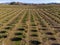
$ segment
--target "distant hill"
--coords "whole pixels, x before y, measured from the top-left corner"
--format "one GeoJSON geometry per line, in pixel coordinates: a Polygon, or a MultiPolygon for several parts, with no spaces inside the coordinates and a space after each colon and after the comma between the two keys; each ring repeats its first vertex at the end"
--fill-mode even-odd
{"type": "Polygon", "coordinates": [[[16,2],[12,2],[8,3],[0,3],[1,4],[13,5],[60,5],[60,3],[45,3],[47,4],[44,3],[40,4],[28,3],[16,2]]]}

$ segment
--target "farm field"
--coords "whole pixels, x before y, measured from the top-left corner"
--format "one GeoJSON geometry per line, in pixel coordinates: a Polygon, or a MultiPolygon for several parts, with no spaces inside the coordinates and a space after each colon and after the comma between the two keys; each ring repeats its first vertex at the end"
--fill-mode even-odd
{"type": "Polygon", "coordinates": [[[54,5],[47,6],[49,5],[44,6],[46,5],[40,6],[34,6],[30,5],[32,6],[26,5],[28,6],[22,5],[24,6],[12,5],[0,5],[0,45],[60,45],[60,6],[58,5],[52,6],[54,5]]]}

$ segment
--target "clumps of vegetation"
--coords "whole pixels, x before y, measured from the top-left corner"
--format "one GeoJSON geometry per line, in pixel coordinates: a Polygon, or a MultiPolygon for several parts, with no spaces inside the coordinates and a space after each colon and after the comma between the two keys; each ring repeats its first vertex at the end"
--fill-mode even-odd
{"type": "Polygon", "coordinates": [[[42,43],[36,40],[31,40],[33,41],[30,41],[32,45],[38,45],[42,43]]]}
{"type": "Polygon", "coordinates": [[[48,32],[45,34],[49,35],[53,35],[53,33],[52,32],[48,32]]]}
{"type": "Polygon", "coordinates": [[[15,37],[10,40],[12,41],[21,41],[22,39],[23,38],[15,37]]]}
{"type": "Polygon", "coordinates": [[[7,38],[7,35],[0,35],[0,38],[7,38]]]}
{"type": "Polygon", "coordinates": [[[16,35],[22,35],[22,33],[18,33],[20,32],[16,33],[14,34],[16,35]]]}
{"type": "Polygon", "coordinates": [[[54,40],[53,41],[57,39],[53,37],[49,37],[48,39],[50,40],[54,40]]]}
{"type": "Polygon", "coordinates": [[[0,33],[6,33],[6,31],[0,31],[0,33]]]}
{"type": "Polygon", "coordinates": [[[18,28],[18,30],[22,31],[26,30],[23,28],[18,28]]]}
{"type": "Polygon", "coordinates": [[[7,35],[4,35],[1,37],[6,38],[7,38],[7,35]]]}
{"type": "Polygon", "coordinates": [[[7,26],[7,27],[4,28],[6,29],[11,29],[11,26],[7,26]]]}
{"type": "Polygon", "coordinates": [[[33,32],[37,32],[37,30],[30,30],[33,32]]]}
{"type": "Polygon", "coordinates": [[[33,34],[30,36],[37,37],[39,36],[37,34],[33,34]]]}

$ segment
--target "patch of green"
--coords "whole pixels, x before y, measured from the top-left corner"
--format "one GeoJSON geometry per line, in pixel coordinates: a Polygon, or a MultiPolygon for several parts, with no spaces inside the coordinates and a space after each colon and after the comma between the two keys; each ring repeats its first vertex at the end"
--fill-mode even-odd
{"type": "Polygon", "coordinates": [[[16,41],[15,40],[14,45],[20,45],[20,41],[16,41]]]}
{"type": "Polygon", "coordinates": [[[33,22],[31,22],[31,26],[35,26],[37,25],[33,22]]]}
{"type": "Polygon", "coordinates": [[[23,17],[22,23],[26,23],[28,16],[28,11],[25,15],[24,19],[23,17]]]}

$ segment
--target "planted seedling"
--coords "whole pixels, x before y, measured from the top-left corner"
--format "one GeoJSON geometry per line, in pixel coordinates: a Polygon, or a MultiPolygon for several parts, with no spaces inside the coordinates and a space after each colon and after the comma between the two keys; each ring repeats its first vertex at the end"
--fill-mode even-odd
{"type": "Polygon", "coordinates": [[[12,29],[10,28],[12,27],[9,26],[5,27],[5,29],[12,29]]]}
{"type": "Polygon", "coordinates": [[[37,34],[33,34],[30,36],[34,37],[38,37],[38,35],[37,34]]]}
{"type": "Polygon", "coordinates": [[[22,28],[18,28],[19,31],[24,31],[26,29],[22,28]]]}
{"type": "Polygon", "coordinates": [[[23,38],[15,37],[10,40],[12,41],[21,41],[22,39],[23,38]]]}
{"type": "Polygon", "coordinates": [[[36,40],[33,40],[29,42],[31,42],[31,45],[38,45],[42,43],[36,40]]]}
{"type": "Polygon", "coordinates": [[[37,30],[30,30],[33,32],[37,32],[37,30]]]}
{"type": "Polygon", "coordinates": [[[48,40],[52,40],[53,41],[57,39],[53,37],[49,37],[51,38],[48,38],[48,40]]]}
{"type": "Polygon", "coordinates": [[[0,33],[6,33],[6,31],[0,31],[0,33]]]}
{"type": "Polygon", "coordinates": [[[22,35],[24,34],[17,32],[19,33],[15,33],[15,35],[22,35]]]}
{"type": "Polygon", "coordinates": [[[52,32],[48,32],[45,34],[49,35],[53,35],[53,33],[52,32]]]}
{"type": "Polygon", "coordinates": [[[7,38],[7,35],[4,35],[1,37],[6,38],[7,38]]]}
{"type": "Polygon", "coordinates": [[[0,35],[0,38],[7,38],[7,35],[0,35]]]}

